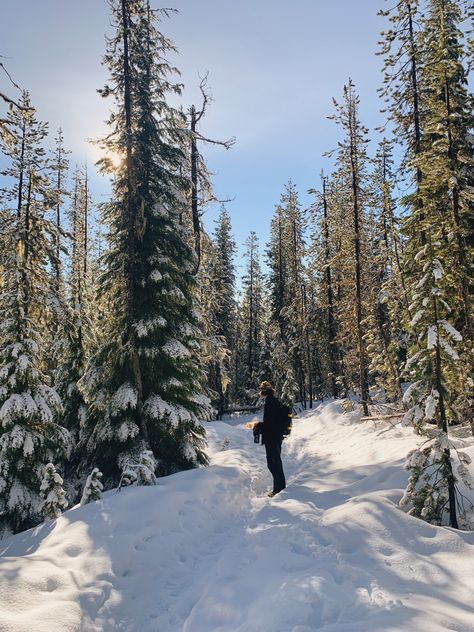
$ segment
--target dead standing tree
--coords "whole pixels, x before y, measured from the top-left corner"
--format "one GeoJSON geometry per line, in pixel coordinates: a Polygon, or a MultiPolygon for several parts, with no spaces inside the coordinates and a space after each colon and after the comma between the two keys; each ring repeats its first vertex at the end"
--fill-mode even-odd
{"type": "MultiPolygon", "coordinates": [[[[19,110],[25,111],[33,111],[33,108],[29,107],[27,108],[21,105],[16,101],[8,96],[4,93],[0,91],[0,98],[3,102],[7,104],[8,108],[15,108],[19,110]]],[[[9,123],[8,119],[4,118],[0,118],[0,135],[8,136],[8,127],[9,123]]],[[[6,68],[2,62],[0,62],[0,67],[7,76],[9,80],[15,88],[22,92],[21,88],[15,82],[6,68]]]]}
{"type": "MultiPolygon", "coordinates": [[[[205,167],[204,161],[198,150],[198,141],[206,143],[223,146],[226,149],[230,149],[235,142],[234,138],[224,141],[210,139],[204,136],[196,129],[199,122],[204,116],[210,100],[209,94],[206,90],[207,74],[200,83],[200,89],[202,97],[202,104],[201,108],[198,112],[193,104],[190,109],[191,167],[191,206],[195,248],[197,259],[194,274],[198,273],[201,261],[201,227],[198,195],[200,179],[204,184],[204,188],[210,192],[211,190],[208,179],[208,173],[205,167]]],[[[216,198],[210,193],[210,200],[216,200],[216,198]]]]}

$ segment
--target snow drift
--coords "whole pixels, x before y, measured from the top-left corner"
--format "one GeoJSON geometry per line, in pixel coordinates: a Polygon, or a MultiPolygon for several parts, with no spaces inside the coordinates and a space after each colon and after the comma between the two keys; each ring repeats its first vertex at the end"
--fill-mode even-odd
{"type": "Polygon", "coordinates": [[[181,632],[407,632],[474,631],[473,578],[474,533],[431,526],[403,513],[397,506],[408,476],[402,467],[406,453],[416,445],[416,438],[409,429],[360,422],[357,414],[342,414],[336,404],[324,404],[295,420],[292,436],[283,445],[288,488],[270,501],[264,494],[270,483],[262,447],[253,445],[251,433],[242,427],[249,417],[207,424],[211,466],[162,478],[157,486],[124,489],[120,493],[108,492],[101,501],[70,509],[60,518],[0,542],[0,632],[70,632],[74,631],[181,632]]]}

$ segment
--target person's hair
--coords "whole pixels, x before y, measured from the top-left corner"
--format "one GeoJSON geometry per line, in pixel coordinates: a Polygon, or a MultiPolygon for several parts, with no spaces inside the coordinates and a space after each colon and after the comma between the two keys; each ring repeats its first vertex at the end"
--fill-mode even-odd
{"type": "Polygon", "coordinates": [[[275,390],[271,384],[267,381],[264,381],[260,384],[259,389],[262,394],[263,395],[274,394],[275,390]]]}

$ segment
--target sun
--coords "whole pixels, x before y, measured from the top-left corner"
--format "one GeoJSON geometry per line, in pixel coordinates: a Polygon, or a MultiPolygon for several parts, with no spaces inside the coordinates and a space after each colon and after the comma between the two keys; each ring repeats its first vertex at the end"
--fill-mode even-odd
{"type": "Polygon", "coordinates": [[[117,169],[122,165],[123,159],[121,155],[115,152],[108,152],[107,155],[108,160],[109,160],[113,167],[117,169]]]}

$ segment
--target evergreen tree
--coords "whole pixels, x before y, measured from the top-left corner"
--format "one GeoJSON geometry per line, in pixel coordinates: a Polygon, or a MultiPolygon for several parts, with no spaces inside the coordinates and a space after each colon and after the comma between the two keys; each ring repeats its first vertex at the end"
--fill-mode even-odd
{"type": "Polygon", "coordinates": [[[55,268],[56,258],[55,248],[56,228],[47,218],[51,195],[42,143],[47,133],[47,126],[37,121],[30,105],[29,96],[25,93],[22,100],[22,110],[9,112],[10,142],[2,144],[2,150],[9,162],[4,174],[10,177],[12,183],[5,196],[6,205],[1,240],[0,325],[0,533],[15,532],[39,522],[40,506],[40,489],[44,465],[67,455],[70,447],[68,432],[60,425],[61,401],[57,393],[51,386],[51,377],[44,373],[46,351],[44,347],[45,336],[57,298],[52,272],[55,268]]]}
{"type": "Polygon", "coordinates": [[[366,185],[368,159],[366,154],[367,130],[359,121],[359,98],[356,94],[354,85],[350,79],[344,90],[343,100],[341,104],[334,100],[336,114],[331,117],[343,129],[344,137],[339,144],[337,155],[337,177],[341,184],[341,198],[340,205],[342,213],[339,222],[338,264],[340,268],[341,286],[343,293],[343,300],[338,300],[339,340],[344,350],[346,365],[350,362],[350,378],[359,390],[364,413],[368,415],[369,384],[368,377],[368,361],[365,337],[366,330],[365,321],[368,310],[368,294],[370,283],[370,277],[367,270],[367,243],[368,239],[366,185]]]}
{"type": "Polygon", "coordinates": [[[202,329],[201,362],[204,366],[208,377],[208,385],[213,406],[218,410],[224,409],[226,395],[230,378],[229,371],[230,353],[225,336],[219,334],[221,330],[216,315],[219,310],[220,298],[216,290],[214,268],[218,255],[215,245],[205,230],[200,230],[199,238],[200,246],[200,263],[197,275],[197,283],[198,291],[196,298],[199,303],[199,307],[202,320],[202,329]]]}
{"type": "Polygon", "coordinates": [[[63,480],[52,463],[48,463],[45,467],[44,472],[44,476],[40,488],[40,495],[43,500],[40,505],[40,513],[47,519],[54,519],[59,517],[63,510],[67,508],[68,504],[63,486],[63,480]]]}
{"type": "Polygon", "coordinates": [[[219,408],[225,407],[227,397],[226,391],[229,380],[232,357],[235,348],[236,324],[235,271],[234,258],[236,247],[231,234],[231,225],[230,216],[226,208],[222,205],[213,238],[209,275],[210,275],[210,283],[209,292],[214,298],[214,307],[211,311],[214,324],[214,333],[223,343],[220,353],[216,355],[212,373],[213,377],[211,387],[219,393],[219,408]]]}
{"type": "Polygon", "coordinates": [[[262,378],[261,371],[261,360],[265,325],[264,318],[263,295],[264,291],[260,260],[259,245],[256,233],[252,231],[246,241],[246,250],[245,254],[246,266],[246,272],[242,281],[242,301],[240,307],[240,336],[239,340],[243,371],[243,395],[247,400],[256,396],[259,382],[262,378]]]}
{"type": "Polygon", "coordinates": [[[87,504],[93,501],[100,500],[103,488],[103,483],[102,485],[101,479],[103,475],[98,468],[94,468],[87,478],[86,481],[81,499],[80,504],[83,505],[87,504]]]}
{"type": "Polygon", "coordinates": [[[460,357],[456,371],[450,384],[450,388],[458,399],[458,412],[469,418],[474,408],[474,335],[473,311],[474,303],[474,200],[474,143],[472,132],[474,125],[473,97],[468,91],[467,78],[467,57],[460,25],[465,17],[458,2],[450,0],[430,0],[424,24],[425,40],[425,76],[427,113],[426,120],[426,135],[428,139],[420,164],[426,180],[424,184],[425,194],[436,199],[437,223],[444,228],[440,234],[443,245],[439,257],[445,271],[446,297],[451,309],[450,320],[462,335],[463,341],[458,347],[460,357]]]}
{"type": "MultiPolygon", "coordinates": [[[[91,255],[88,236],[89,216],[91,212],[91,201],[89,191],[87,170],[76,167],[70,206],[67,210],[69,246],[68,251],[68,274],[66,280],[66,299],[63,304],[59,341],[56,345],[55,357],[57,364],[55,375],[56,388],[64,404],[63,417],[63,425],[68,429],[75,444],[79,443],[81,432],[86,423],[87,405],[80,384],[88,362],[95,350],[97,333],[103,308],[96,299],[97,281],[97,263],[91,255]]],[[[75,501],[79,499],[83,481],[83,474],[79,467],[83,456],[81,449],[75,449],[64,467],[65,478],[68,496],[75,501]]]]}
{"type": "MultiPolygon", "coordinates": [[[[114,173],[113,199],[102,208],[104,222],[109,228],[100,293],[101,299],[111,307],[111,314],[105,324],[101,347],[82,382],[92,411],[83,435],[87,463],[100,465],[107,485],[118,481],[120,471],[142,463],[142,456],[152,454],[156,461],[156,472],[167,473],[206,462],[203,439],[204,431],[197,419],[208,413],[208,401],[203,394],[204,375],[199,366],[200,342],[199,318],[193,307],[195,261],[186,224],[181,221],[185,212],[190,190],[187,177],[186,132],[184,116],[166,102],[170,94],[180,92],[180,85],[173,82],[174,71],[165,58],[174,49],[170,41],[157,30],[156,23],[165,12],[152,11],[147,0],[113,0],[110,4],[116,33],[109,43],[105,61],[111,74],[111,84],[102,89],[102,96],[114,96],[116,109],[109,122],[112,131],[103,142],[106,153],[122,156],[121,164],[114,173]]],[[[101,160],[104,171],[113,170],[110,159],[101,160]]]]}
{"type": "Polygon", "coordinates": [[[287,402],[293,404],[298,398],[305,404],[307,394],[312,398],[312,382],[311,351],[309,339],[309,316],[307,296],[308,281],[303,261],[305,250],[304,235],[305,223],[295,187],[290,180],[276,207],[274,217],[272,221],[270,241],[267,250],[267,258],[269,270],[269,329],[272,341],[272,360],[274,367],[273,380],[287,402]]]}
{"type": "Polygon", "coordinates": [[[399,230],[399,223],[395,215],[395,203],[393,199],[394,180],[392,150],[390,143],[384,138],[378,149],[371,178],[371,191],[372,233],[369,240],[370,255],[369,260],[372,293],[367,321],[367,332],[365,336],[370,363],[370,369],[377,383],[389,398],[401,399],[402,394],[401,381],[401,364],[404,358],[405,333],[404,324],[407,320],[408,298],[401,267],[401,240],[399,230]]]}
{"type": "Polygon", "coordinates": [[[322,189],[319,193],[314,188],[309,191],[317,197],[311,208],[311,244],[309,250],[309,271],[313,296],[312,304],[311,343],[314,350],[314,355],[318,360],[318,371],[313,367],[315,374],[315,383],[319,385],[320,396],[329,395],[338,398],[341,388],[341,368],[340,353],[337,337],[338,325],[336,317],[336,290],[334,260],[337,250],[337,242],[335,238],[338,232],[336,219],[337,195],[332,196],[333,182],[322,176],[322,189]]]}
{"type": "Polygon", "coordinates": [[[61,265],[63,229],[62,214],[62,208],[65,198],[68,194],[66,187],[66,183],[69,165],[68,155],[70,151],[66,150],[64,146],[64,139],[62,129],[59,127],[55,141],[55,149],[52,156],[51,164],[54,201],[54,209],[56,230],[56,267],[55,271],[57,284],[57,293],[60,294],[62,282],[62,274],[61,265]]]}

